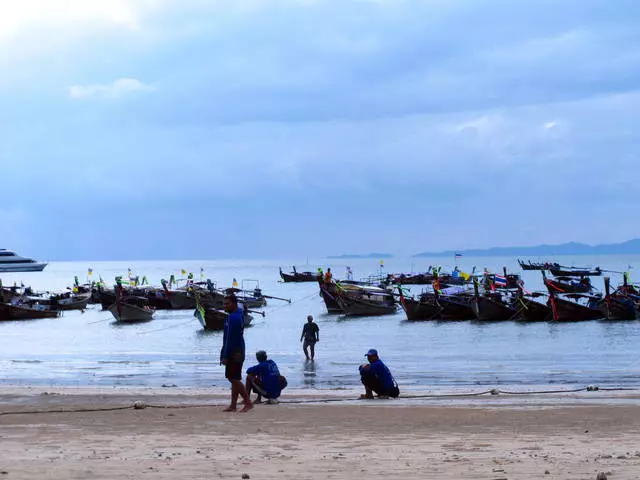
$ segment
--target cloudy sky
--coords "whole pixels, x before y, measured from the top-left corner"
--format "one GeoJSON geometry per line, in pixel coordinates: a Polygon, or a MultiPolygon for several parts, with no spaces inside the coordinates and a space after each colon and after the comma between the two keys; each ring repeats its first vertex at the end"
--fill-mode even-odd
{"type": "Polygon", "coordinates": [[[434,250],[579,241],[590,243],[616,242],[639,236],[637,185],[640,181],[640,2],[633,0],[235,0],[0,0],[0,247],[50,260],[285,258],[377,251],[405,255],[434,250]]]}

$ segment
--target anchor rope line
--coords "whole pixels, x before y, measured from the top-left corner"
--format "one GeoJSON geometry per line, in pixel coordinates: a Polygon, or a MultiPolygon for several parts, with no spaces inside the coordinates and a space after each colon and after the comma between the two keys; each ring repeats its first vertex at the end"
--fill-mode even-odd
{"type": "MultiPolygon", "coordinates": [[[[500,395],[533,395],[567,393],[574,393],[586,391],[638,391],[640,388],[616,387],[609,388],[590,385],[586,387],[567,390],[516,391],[510,391],[498,389],[491,389],[479,392],[444,394],[430,394],[402,395],[397,398],[409,400],[416,399],[431,399],[477,397],[487,395],[495,396],[500,395]]],[[[0,416],[38,414],[105,412],[110,411],[152,409],[179,409],[217,407],[225,405],[226,403],[183,405],[170,404],[164,405],[147,404],[142,401],[136,401],[132,405],[112,407],[66,409],[15,411],[1,411],[0,416]]],[[[295,399],[278,402],[283,405],[292,404],[316,404],[329,403],[352,402],[360,400],[356,398],[336,398],[330,399],[295,399]]]]}

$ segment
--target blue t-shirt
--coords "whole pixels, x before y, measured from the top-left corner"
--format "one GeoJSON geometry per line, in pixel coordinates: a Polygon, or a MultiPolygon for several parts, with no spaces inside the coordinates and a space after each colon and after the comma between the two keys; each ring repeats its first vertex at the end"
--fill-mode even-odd
{"type": "Polygon", "coordinates": [[[233,352],[239,350],[242,354],[242,359],[244,359],[245,349],[245,344],[243,335],[244,325],[244,319],[243,312],[237,308],[235,311],[229,314],[225,320],[223,336],[223,343],[220,356],[221,361],[229,358],[233,352]]]}
{"type": "MultiPolygon", "coordinates": [[[[379,359],[375,361],[368,364],[368,371],[373,375],[377,377],[381,382],[385,389],[390,390],[396,385],[396,383],[390,371],[386,365],[379,359]]],[[[359,366],[360,373],[364,372],[363,371],[363,366],[359,366]]]]}
{"type": "Polygon", "coordinates": [[[259,377],[263,388],[267,394],[267,398],[277,398],[281,395],[280,380],[280,373],[276,363],[272,360],[267,360],[247,369],[247,374],[259,377]]]}

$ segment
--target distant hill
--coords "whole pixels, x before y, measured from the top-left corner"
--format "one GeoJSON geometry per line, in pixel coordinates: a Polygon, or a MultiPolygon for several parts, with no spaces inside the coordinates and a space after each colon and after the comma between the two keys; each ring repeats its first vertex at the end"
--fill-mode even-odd
{"type": "Polygon", "coordinates": [[[361,259],[373,258],[377,259],[386,258],[392,258],[393,255],[386,253],[371,253],[367,254],[345,254],[334,256],[328,256],[327,259],[356,259],[363,258],[361,259]]]}
{"type": "Polygon", "coordinates": [[[633,239],[622,243],[594,245],[594,246],[576,242],[572,242],[556,245],[545,245],[522,247],[496,247],[484,249],[452,250],[437,252],[425,252],[414,255],[414,257],[424,257],[453,256],[457,253],[467,256],[474,256],[478,257],[487,256],[543,256],[566,255],[585,255],[640,254],[640,239],[633,239]]]}

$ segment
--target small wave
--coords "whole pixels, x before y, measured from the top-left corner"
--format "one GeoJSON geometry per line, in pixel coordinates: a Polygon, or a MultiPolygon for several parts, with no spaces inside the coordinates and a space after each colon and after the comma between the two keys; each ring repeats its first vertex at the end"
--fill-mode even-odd
{"type": "Polygon", "coordinates": [[[44,363],[40,360],[11,360],[12,363],[23,364],[35,364],[44,363]]]}
{"type": "Polygon", "coordinates": [[[98,364],[120,364],[124,365],[135,364],[147,365],[151,363],[150,361],[138,361],[132,360],[112,361],[108,360],[110,361],[104,360],[106,361],[97,361],[98,364]]]}

